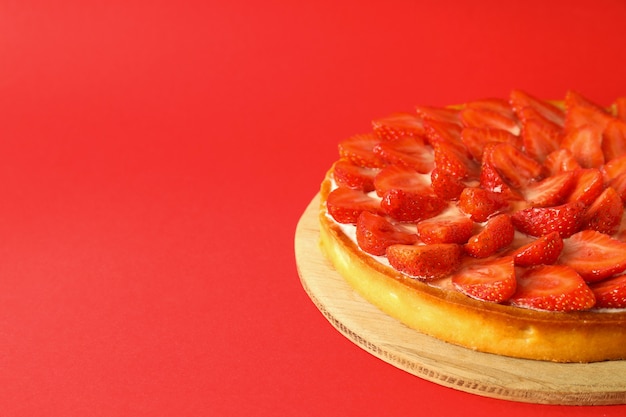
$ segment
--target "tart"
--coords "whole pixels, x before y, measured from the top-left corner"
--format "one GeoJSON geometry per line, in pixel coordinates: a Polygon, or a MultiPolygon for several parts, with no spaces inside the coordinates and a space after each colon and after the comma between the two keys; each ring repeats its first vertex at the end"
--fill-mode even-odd
{"type": "Polygon", "coordinates": [[[414,112],[394,114],[372,121],[372,130],[339,142],[339,157],[321,182],[320,245],[324,254],[348,284],[368,301],[411,328],[440,340],[478,351],[519,358],[560,362],[590,362],[626,359],[626,153],[626,99],[619,98],[609,107],[602,106],[571,90],[559,101],[545,100],[516,89],[506,99],[488,98],[448,107],[417,106],[414,112]]]}

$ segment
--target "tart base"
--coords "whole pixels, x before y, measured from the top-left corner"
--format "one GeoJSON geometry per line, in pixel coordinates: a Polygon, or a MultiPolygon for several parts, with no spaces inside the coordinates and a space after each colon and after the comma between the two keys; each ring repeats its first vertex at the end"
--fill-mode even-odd
{"type": "MultiPolygon", "coordinates": [[[[590,363],[560,363],[547,361],[559,359],[547,356],[545,352],[555,348],[552,342],[542,349],[541,360],[525,359],[503,356],[502,349],[515,350],[520,344],[510,341],[498,343],[498,354],[485,353],[448,343],[414,330],[398,320],[411,321],[406,317],[393,318],[383,311],[392,300],[402,299],[404,303],[434,302],[430,307],[422,307],[423,316],[444,300],[446,305],[455,305],[455,296],[434,288],[419,283],[411,283],[398,280],[392,285],[383,271],[373,282],[381,281],[365,288],[352,287],[336,269],[351,268],[371,269],[364,257],[344,256],[346,252],[328,250],[331,241],[335,245],[352,245],[332,223],[320,223],[319,209],[322,196],[318,195],[311,202],[298,223],[295,239],[296,260],[302,284],[307,293],[318,308],[335,328],[356,344],[380,359],[421,378],[462,391],[489,397],[524,402],[551,404],[590,405],[626,404],[626,383],[621,376],[626,370],[626,361],[618,360],[590,363]],[[377,284],[389,290],[389,284],[396,291],[378,291],[377,284]],[[411,290],[415,284],[424,292],[421,296],[414,298],[420,291],[411,290]],[[333,264],[320,248],[325,248],[333,264]]],[[[487,312],[492,320],[495,314],[505,326],[505,332],[515,328],[526,333],[542,334],[541,329],[529,327],[529,322],[540,323],[541,312],[528,311],[522,314],[524,325],[519,326],[519,317],[512,319],[506,311],[510,307],[494,305],[484,312],[478,307],[485,304],[464,301],[456,314],[475,314],[478,319],[487,312]]],[[[583,331],[581,338],[594,345],[612,337],[608,347],[609,354],[615,344],[624,342],[606,328],[596,335],[583,331]]],[[[454,320],[449,309],[430,318],[433,328],[442,327],[438,320],[454,320]]],[[[484,332],[480,339],[486,343],[502,336],[502,331],[495,328],[484,332]]],[[[589,361],[594,354],[575,351],[571,359],[589,361]]],[[[620,312],[612,321],[614,326],[624,318],[620,312]]],[[[556,338],[571,337],[571,328],[556,338]]],[[[570,340],[564,349],[568,351],[576,348],[570,340]]],[[[560,328],[571,326],[558,321],[560,328]]],[[[474,323],[471,334],[478,333],[474,323]]],[[[485,318],[481,326],[489,326],[485,318]]],[[[552,328],[548,323],[541,327],[552,328]]]]}

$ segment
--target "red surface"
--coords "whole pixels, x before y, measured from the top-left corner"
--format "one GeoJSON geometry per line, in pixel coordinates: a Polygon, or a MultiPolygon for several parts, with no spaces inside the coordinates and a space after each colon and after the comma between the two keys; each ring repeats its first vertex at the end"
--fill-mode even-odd
{"type": "Polygon", "coordinates": [[[445,104],[489,96],[505,96],[513,88],[522,88],[542,97],[561,97],[570,87],[605,105],[625,92],[626,5],[620,0],[549,2],[542,0],[503,2],[331,1],[301,2],[206,1],[104,2],[3,2],[0,11],[0,414],[8,416],[57,415],[111,416],[262,415],[448,415],[461,408],[467,415],[623,416],[626,407],[558,407],[513,403],[470,395],[420,380],[368,355],[335,331],[314,307],[300,286],[292,251],[295,225],[335,155],[338,140],[369,129],[369,119],[422,104],[445,104]]]}

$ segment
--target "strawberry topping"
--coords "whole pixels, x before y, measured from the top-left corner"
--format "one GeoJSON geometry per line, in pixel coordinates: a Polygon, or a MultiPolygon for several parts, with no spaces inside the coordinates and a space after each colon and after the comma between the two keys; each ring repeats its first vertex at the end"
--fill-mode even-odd
{"type": "Polygon", "coordinates": [[[481,231],[471,237],[464,246],[465,251],[472,257],[481,258],[485,258],[490,256],[509,245],[513,240],[515,231],[509,214],[500,214],[490,219],[481,231]]]}
{"type": "Polygon", "coordinates": [[[470,297],[485,301],[500,303],[509,299],[515,292],[517,284],[514,265],[512,257],[503,257],[501,258],[491,258],[484,260],[469,262],[458,271],[452,275],[452,281],[455,287],[461,292],[470,297]]]}
{"type": "Polygon", "coordinates": [[[363,211],[358,218],[356,226],[356,239],[358,244],[361,249],[370,254],[380,256],[384,255],[388,246],[395,244],[412,244],[417,242],[417,235],[403,230],[390,222],[385,217],[365,211],[363,211]]]}
{"type": "Polygon", "coordinates": [[[569,266],[577,272],[588,282],[594,282],[607,278],[612,275],[626,270],[626,243],[622,242],[607,235],[594,230],[584,230],[573,235],[564,241],[564,247],[559,259],[559,263],[569,266]]]}
{"type": "Polygon", "coordinates": [[[393,245],[388,247],[386,251],[387,258],[392,266],[398,270],[414,277],[424,280],[432,280],[441,278],[449,275],[453,272],[457,270],[460,265],[462,252],[461,246],[456,244],[443,244],[413,245],[393,245]]]}
{"type": "Polygon", "coordinates": [[[591,284],[590,287],[594,294],[596,299],[595,308],[626,308],[626,275],[621,275],[596,283],[591,284]]]}

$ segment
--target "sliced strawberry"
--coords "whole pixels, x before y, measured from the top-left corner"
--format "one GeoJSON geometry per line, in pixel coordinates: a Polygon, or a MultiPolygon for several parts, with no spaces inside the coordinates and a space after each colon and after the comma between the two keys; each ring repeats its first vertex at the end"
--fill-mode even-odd
{"type": "Polygon", "coordinates": [[[415,110],[416,110],[417,115],[427,121],[432,121],[453,124],[460,125],[461,121],[459,115],[459,110],[454,108],[444,107],[420,106],[416,106],[415,110]]]}
{"type": "Polygon", "coordinates": [[[626,308],[626,275],[619,275],[619,276],[591,284],[590,287],[594,294],[596,299],[595,308],[626,308]]]}
{"type": "Polygon", "coordinates": [[[422,221],[417,224],[417,231],[421,240],[426,243],[454,243],[461,244],[466,243],[468,239],[472,236],[474,228],[474,224],[472,220],[461,214],[452,214],[448,215],[441,215],[422,221]]]}
{"type": "Polygon", "coordinates": [[[512,254],[516,266],[528,267],[543,264],[552,264],[556,262],[563,248],[563,241],[558,232],[551,232],[515,250],[512,254]]]}
{"type": "Polygon", "coordinates": [[[622,242],[607,235],[594,230],[583,230],[573,235],[568,239],[564,240],[564,247],[559,260],[560,263],[569,266],[575,270],[588,282],[592,282],[599,281],[608,277],[626,270],[626,243],[622,242]]]}
{"type": "Polygon", "coordinates": [[[583,223],[582,228],[595,230],[610,235],[615,234],[619,229],[624,211],[623,203],[619,194],[611,187],[607,187],[587,209],[583,217],[583,223]]]}
{"type": "Polygon", "coordinates": [[[394,244],[412,244],[416,243],[418,239],[416,233],[410,233],[401,229],[390,222],[385,217],[365,211],[359,215],[356,225],[356,239],[359,246],[362,250],[370,254],[380,256],[385,255],[387,247],[394,244]]]}
{"type": "Polygon", "coordinates": [[[545,118],[558,125],[563,126],[565,119],[565,114],[563,110],[550,102],[533,96],[521,90],[513,90],[510,94],[510,100],[511,106],[520,120],[524,121],[522,110],[528,107],[530,107],[534,109],[545,118]]]}
{"type": "Polygon", "coordinates": [[[434,157],[432,148],[424,142],[424,140],[420,137],[407,136],[391,141],[384,141],[379,143],[373,148],[373,152],[377,155],[384,161],[389,164],[395,164],[410,167],[421,173],[428,173],[434,168],[434,157]]]}
{"type": "Polygon", "coordinates": [[[470,178],[477,177],[479,172],[479,166],[472,158],[466,148],[461,149],[451,143],[442,141],[433,143],[435,163],[435,167],[441,171],[445,171],[450,174],[459,178],[470,178]]]}
{"type": "Polygon", "coordinates": [[[499,143],[487,146],[483,155],[483,164],[489,164],[494,167],[509,186],[516,189],[522,188],[532,181],[537,180],[543,175],[543,168],[541,164],[524,154],[518,149],[511,145],[506,143],[499,143]]]}
{"type": "Polygon", "coordinates": [[[574,171],[575,181],[573,189],[568,198],[567,202],[572,202],[579,201],[587,205],[591,204],[602,192],[604,187],[604,181],[602,173],[599,169],[578,169],[580,170],[574,171]]]}
{"type": "Polygon", "coordinates": [[[393,140],[407,136],[414,137],[421,137],[425,135],[424,127],[424,123],[423,119],[415,114],[407,113],[395,113],[385,117],[379,118],[372,121],[373,131],[379,139],[384,141],[393,140]]]}
{"type": "Polygon", "coordinates": [[[442,212],[447,206],[447,202],[431,192],[426,193],[418,192],[412,192],[399,189],[391,189],[384,194],[380,203],[381,210],[394,219],[401,222],[415,222],[432,217],[442,212]]]}
{"type": "Polygon", "coordinates": [[[435,168],[431,173],[431,185],[434,192],[437,196],[446,200],[457,200],[459,197],[462,191],[466,186],[463,179],[452,174],[444,169],[435,168]]]}
{"type": "Polygon", "coordinates": [[[414,245],[392,245],[387,248],[386,253],[389,262],[392,267],[399,271],[422,280],[432,280],[441,278],[449,275],[453,272],[457,270],[460,265],[462,253],[462,249],[460,245],[454,244],[445,244],[414,245]]]}
{"type": "Polygon", "coordinates": [[[543,117],[534,109],[530,107],[522,110],[523,113],[533,113],[526,116],[522,125],[522,130],[521,134],[525,153],[539,162],[543,163],[548,155],[559,148],[562,138],[562,130],[560,126],[543,117]]]}
{"type": "Polygon", "coordinates": [[[460,152],[467,150],[461,140],[461,133],[463,129],[462,124],[454,124],[431,120],[425,122],[426,139],[432,144],[443,142],[455,147],[460,152]]]}
{"type": "Polygon", "coordinates": [[[603,132],[602,145],[601,145],[605,161],[610,161],[621,156],[626,155],[626,121],[616,118],[609,122],[603,132]]]}
{"type": "Polygon", "coordinates": [[[604,154],[602,148],[602,130],[595,127],[586,125],[577,128],[567,133],[564,137],[561,143],[562,147],[570,151],[578,163],[584,168],[597,168],[604,164],[604,154]]]}
{"type": "Polygon", "coordinates": [[[626,121],[626,97],[621,97],[616,99],[613,106],[615,110],[616,117],[624,121],[626,121]]]}
{"type": "Polygon", "coordinates": [[[479,232],[471,237],[464,246],[465,251],[471,256],[477,258],[485,258],[490,256],[509,245],[513,240],[515,231],[511,221],[511,217],[507,214],[500,214],[489,219],[483,229],[479,232]]]}
{"type": "Polygon", "coordinates": [[[356,224],[358,218],[362,211],[367,211],[374,213],[381,213],[380,204],[378,200],[373,198],[361,191],[343,187],[339,187],[330,192],[327,198],[327,208],[328,212],[337,222],[347,224],[356,224]]]}
{"type": "Polygon", "coordinates": [[[557,173],[540,181],[529,184],[522,192],[527,202],[534,207],[545,207],[557,205],[564,203],[576,184],[576,177],[573,171],[566,171],[557,173]]]}
{"type": "Polygon", "coordinates": [[[517,120],[497,111],[481,108],[467,107],[460,112],[462,123],[466,127],[488,128],[505,130],[515,135],[520,134],[520,128],[517,120]]]}
{"type": "Polygon", "coordinates": [[[603,176],[605,183],[609,183],[613,179],[626,172],[626,153],[625,155],[615,158],[608,162],[601,168],[603,176]]]}
{"type": "Polygon", "coordinates": [[[588,127],[602,131],[606,128],[607,124],[614,118],[602,109],[595,106],[578,105],[574,104],[568,107],[566,113],[566,118],[564,128],[565,133],[568,134],[584,127],[588,127]]]}
{"type": "Polygon", "coordinates": [[[603,107],[577,91],[570,90],[567,91],[565,96],[564,101],[565,106],[568,111],[573,108],[578,107],[590,108],[598,111],[606,113],[606,111],[603,107]]]}
{"type": "Polygon", "coordinates": [[[381,197],[388,191],[394,189],[398,189],[411,192],[415,192],[426,193],[430,191],[430,187],[428,181],[428,177],[418,172],[411,168],[395,165],[388,165],[379,171],[374,180],[374,184],[377,195],[381,197]]]}
{"type": "Polygon", "coordinates": [[[378,174],[378,169],[360,167],[347,160],[341,159],[334,164],[333,169],[333,176],[338,185],[342,187],[357,189],[367,192],[374,191],[374,177],[378,174]]]}
{"type": "Polygon", "coordinates": [[[467,103],[465,106],[467,108],[486,110],[497,112],[511,119],[515,119],[516,118],[515,114],[508,101],[504,99],[498,98],[487,98],[485,99],[475,100],[467,103]]]}
{"type": "Polygon", "coordinates": [[[560,149],[548,154],[544,162],[544,166],[548,174],[549,175],[553,175],[559,172],[568,171],[573,171],[582,167],[580,165],[578,162],[570,151],[566,149],[560,149]]]}
{"type": "Polygon", "coordinates": [[[340,157],[346,159],[350,160],[353,164],[364,167],[377,168],[383,167],[385,164],[373,151],[374,147],[381,141],[372,133],[367,134],[362,134],[353,136],[340,142],[338,148],[340,157]]]}
{"type": "Polygon", "coordinates": [[[474,159],[479,162],[481,161],[484,149],[487,144],[493,142],[508,143],[520,149],[522,145],[519,137],[505,130],[488,128],[466,127],[461,131],[461,139],[474,159]]]}
{"type": "Polygon", "coordinates": [[[516,280],[514,264],[512,257],[493,258],[472,262],[464,266],[452,276],[453,285],[461,292],[468,296],[479,300],[498,303],[508,300],[515,293],[516,287],[516,280]]]}
{"type": "Polygon", "coordinates": [[[609,181],[608,186],[613,187],[621,198],[623,203],[626,204],[626,172],[620,174],[614,178],[609,181]]]}
{"type": "Polygon", "coordinates": [[[531,236],[539,237],[557,231],[562,238],[568,237],[580,230],[582,224],[585,207],[584,203],[580,202],[572,202],[561,205],[549,207],[534,207],[520,210],[512,215],[512,221],[515,227],[521,232],[531,236]]]}
{"type": "Polygon", "coordinates": [[[485,222],[488,218],[505,210],[509,207],[509,202],[502,193],[498,193],[477,187],[465,187],[459,197],[458,208],[464,213],[470,216],[471,220],[478,222],[485,222]]]}
{"type": "Polygon", "coordinates": [[[483,161],[479,177],[480,187],[486,190],[502,194],[506,199],[520,200],[524,199],[516,190],[512,190],[502,177],[496,168],[490,163],[483,161]]]}
{"type": "Polygon", "coordinates": [[[587,310],[593,307],[595,303],[594,294],[581,277],[572,269],[563,265],[542,265],[524,270],[517,278],[517,289],[515,293],[510,299],[510,303],[515,306],[541,310],[569,312],[587,310]]]}

